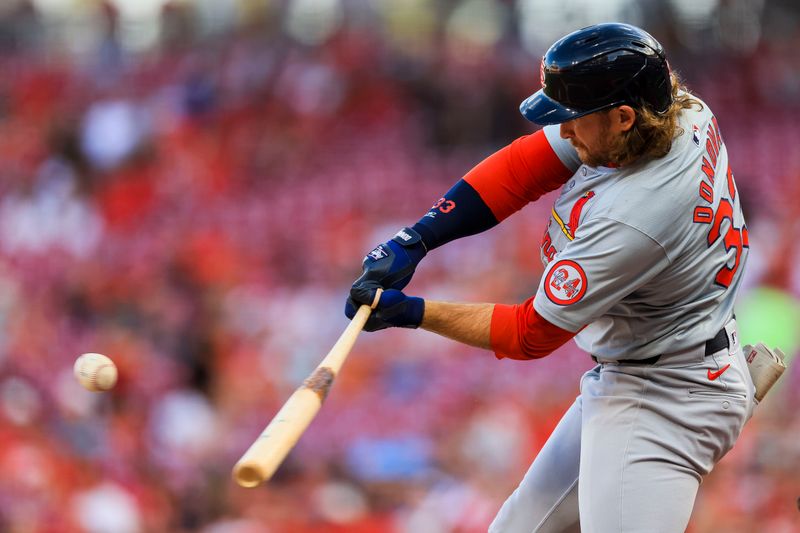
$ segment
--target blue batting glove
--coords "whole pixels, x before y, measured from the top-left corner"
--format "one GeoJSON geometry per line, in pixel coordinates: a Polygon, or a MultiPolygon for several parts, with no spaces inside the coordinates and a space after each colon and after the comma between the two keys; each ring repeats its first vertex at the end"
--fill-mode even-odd
{"type": "MultiPolygon", "coordinates": [[[[417,297],[410,297],[395,289],[389,289],[382,292],[379,302],[367,321],[364,328],[365,331],[375,331],[391,327],[417,328],[421,323],[424,313],[424,299],[417,297]]],[[[353,288],[345,306],[345,313],[351,320],[361,304],[371,305],[377,287],[369,287],[365,288],[353,288]]]]}
{"type": "Polygon", "coordinates": [[[408,284],[418,264],[428,253],[419,233],[410,228],[403,228],[388,242],[378,245],[366,255],[362,263],[363,272],[359,278],[354,282],[353,286],[369,282],[377,282],[382,288],[387,289],[391,288],[401,290],[408,284]]]}
{"type": "Polygon", "coordinates": [[[363,270],[361,276],[352,285],[351,292],[356,291],[368,291],[371,296],[365,295],[363,300],[356,301],[372,304],[377,288],[402,290],[410,281],[418,264],[425,256],[427,251],[420,235],[414,230],[410,228],[403,228],[389,241],[377,246],[365,256],[362,265],[363,270]]]}

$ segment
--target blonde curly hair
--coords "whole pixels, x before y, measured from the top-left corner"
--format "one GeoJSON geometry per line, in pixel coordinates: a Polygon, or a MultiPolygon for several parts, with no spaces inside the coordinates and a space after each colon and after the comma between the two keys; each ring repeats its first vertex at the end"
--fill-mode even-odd
{"type": "Polygon", "coordinates": [[[659,114],[654,112],[646,106],[635,108],[636,118],[633,127],[611,142],[609,160],[618,165],[624,165],[629,164],[644,157],[651,158],[660,158],[667,154],[671,148],[674,139],[683,134],[683,130],[678,124],[678,118],[682,111],[695,106],[702,110],[702,103],[691,95],[676,74],[672,72],[671,77],[673,102],[666,112],[659,114]]]}

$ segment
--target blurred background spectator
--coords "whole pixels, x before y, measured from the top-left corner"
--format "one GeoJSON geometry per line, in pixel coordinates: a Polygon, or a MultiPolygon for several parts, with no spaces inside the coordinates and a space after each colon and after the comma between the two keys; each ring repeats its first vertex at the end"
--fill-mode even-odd
{"type": "MultiPolygon", "coordinates": [[[[800,8],[794,0],[1,0],[0,9],[0,530],[12,533],[259,532],[475,532],[484,530],[576,394],[579,375],[593,363],[571,343],[544,361],[503,361],[424,332],[392,331],[362,336],[321,413],[272,483],[253,491],[236,487],[228,477],[233,463],[344,329],[343,300],[367,250],[419,216],[474,163],[533,127],[516,112],[519,102],[538,87],[538,59],[554,38],[590,23],[617,20],[640,24],[660,39],[688,85],[711,104],[720,122],[745,204],[752,245],[739,311],[743,342],[777,344],[792,358],[800,348],[800,100],[800,8]],[[121,380],[114,392],[96,395],[81,390],[70,374],[76,355],[90,350],[109,354],[120,366],[121,380]]],[[[736,447],[702,486],[693,517],[691,532],[800,532],[797,367],[792,368],[762,404],[736,447]]],[[[415,294],[457,300],[520,302],[535,291],[541,271],[537,247],[550,204],[547,197],[491,232],[446,246],[425,260],[411,287],[415,294]]]]}

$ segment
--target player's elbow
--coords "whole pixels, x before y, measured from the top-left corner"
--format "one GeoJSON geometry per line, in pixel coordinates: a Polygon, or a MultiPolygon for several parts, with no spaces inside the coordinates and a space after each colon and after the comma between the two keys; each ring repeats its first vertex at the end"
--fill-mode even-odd
{"type": "Polygon", "coordinates": [[[523,342],[512,350],[507,350],[503,352],[496,352],[496,357],[499,359],[507,358],[509,359],[526,361],[543,358],[552,353],[553,350],[535,343],[525,343],[523,342]]]}
{"type": "Polygon", "coordinates": [[[545,343],[537,342],[537,339],[523,339],[520,345],[521,349],[520,356],[526,359],[539,359],[550,355],[555,349],[545,343]]]}

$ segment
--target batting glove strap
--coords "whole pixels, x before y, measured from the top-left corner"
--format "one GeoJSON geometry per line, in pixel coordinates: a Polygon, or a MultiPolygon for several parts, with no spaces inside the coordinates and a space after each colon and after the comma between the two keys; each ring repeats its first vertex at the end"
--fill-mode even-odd
{"type": "Polygon", "coordinates": [[[398,231],[391,240],[406,248],[410,257],[414,257],[419,256],[416,260],[417,264],[427,253],[427,248],[424,241],[419,233],[412,228],[406,227],[398,231]]]}

